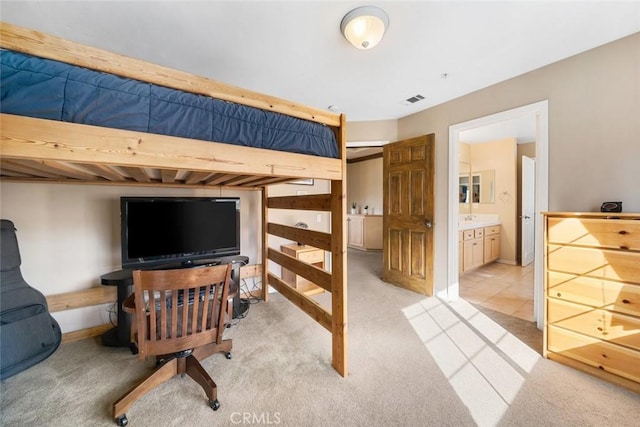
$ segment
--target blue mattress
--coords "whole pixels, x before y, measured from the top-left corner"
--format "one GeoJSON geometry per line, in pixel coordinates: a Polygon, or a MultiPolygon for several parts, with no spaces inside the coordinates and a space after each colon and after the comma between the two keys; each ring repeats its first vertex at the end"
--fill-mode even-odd
{"type": "Polygon", "coordinates": [[[4,113],[151,133],[219,142],[335,158],[339,157],[334,132],[325,125],[233,103],[87,69],[55,61],[6,50],[0,50],[1,67],[0,72],[1,80],[0,111],[4,113]]]}

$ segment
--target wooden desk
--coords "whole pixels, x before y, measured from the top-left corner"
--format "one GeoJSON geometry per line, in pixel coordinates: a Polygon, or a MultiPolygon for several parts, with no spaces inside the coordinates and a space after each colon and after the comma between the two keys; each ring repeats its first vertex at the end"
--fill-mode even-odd
{"type": "MultiPolygon", "coordinates": [[[[325,268],[325,255],[324,250],[306,245],[300,245],[293,243],[294,244],[282,245],[281,249],[282,252],[299,260],[323,269],[325,268]]],[[[310,295],[325,292],[322,288],[317,286],[308,280],[282,267],[282,280],[291,286],[307,295],[310,295]]]]}

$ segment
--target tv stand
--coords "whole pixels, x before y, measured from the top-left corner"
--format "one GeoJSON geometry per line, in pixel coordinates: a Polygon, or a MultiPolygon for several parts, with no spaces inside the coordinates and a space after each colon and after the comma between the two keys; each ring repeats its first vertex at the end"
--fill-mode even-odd
{"type": "MultiPolygon", "coordinates": [[[[101,276],[101,284],[107,286],[117,286],[117,326],[109,330],[102,335],[101,341],[104,346],[113,347],[127,347],[131,348],[132,352],[136,353],[135,347],[130,341],[131,316],[122,309],[122,305],[124,301],[133,291],[133,274],[134,269],[123,269],[107,273],[101,276]]],[[[232,281],[230,291],[231,293],[235,292],[233,303],[233,318],[236,318],[242,314],[239,284],[240,280],[240,267],[247,264],[249,260],[248,256],[237,255],[186,263],[150,267],[150,269],[193,268],[232,263],[232,268],[231,277],[232,281]]]]}

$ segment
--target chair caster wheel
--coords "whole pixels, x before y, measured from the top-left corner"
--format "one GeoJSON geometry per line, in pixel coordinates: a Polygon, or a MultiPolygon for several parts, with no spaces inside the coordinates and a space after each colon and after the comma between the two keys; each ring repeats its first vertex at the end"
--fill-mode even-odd
{"type": "Polygon", "coordinates": [[[115,419],[116,424],[121,427],[127,426],[128,424],[128,420],[125,414],[115,419]]]}
{"type": "Polygon", "coordinates": [[[231,352],[226,352],[225,355],[226,359],[230,360],[231,358],[232,360],[232,356],[231,352]]]}
{"type": "Polygon", "coordinates": [[[216,411],[220,408],[220,404],[218,400],[217,399],[215,400],[210,400],[209,402],[209,406],[215,411],[216,411]]]}

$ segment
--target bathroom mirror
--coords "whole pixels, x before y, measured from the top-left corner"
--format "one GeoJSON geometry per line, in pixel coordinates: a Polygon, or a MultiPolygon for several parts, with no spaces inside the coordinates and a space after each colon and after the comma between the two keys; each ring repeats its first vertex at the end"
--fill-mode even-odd
{"type": "Polygon", "coordinates": [[[470,164],[466,162],[459,162],[459,214],[471,214],[470,191],[470,173],[471,171],[470,164]]]}
{"type": "Polygon", "coordinates": [[[495,203],[495,170],[484,170],[480,171],[471,171],[471,203],[495,203]]]}

